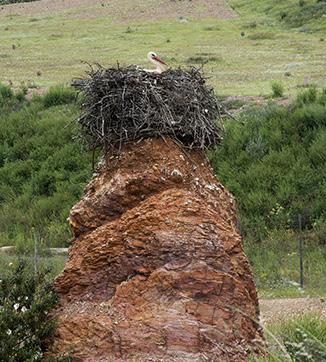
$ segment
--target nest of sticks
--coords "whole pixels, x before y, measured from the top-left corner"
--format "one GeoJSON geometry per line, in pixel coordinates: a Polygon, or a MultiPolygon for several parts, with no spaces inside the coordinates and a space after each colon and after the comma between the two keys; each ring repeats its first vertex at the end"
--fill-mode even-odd
{"type": "Polygon", "coordinates": [[[200,69],[192,68],[188,70],[176,69],[166,71],[161,74],[150,73],[133,66],[106,69],[98,65],[95,70],[92,66],[86,78],[73,81],[73,86],[83,93],[82,113],[77,121],[81,127],[81,137],[92,150],[101,147],[107,150],[113,147],[120,146],[124,143],[150,137],[162,137],[167,136],[172,138],[189,148],[198,148],[202,149],[216,145],[219,141],[219,129],[217,123],[220,113],[220,105],[211,87],[207,86],[200,69]]]}

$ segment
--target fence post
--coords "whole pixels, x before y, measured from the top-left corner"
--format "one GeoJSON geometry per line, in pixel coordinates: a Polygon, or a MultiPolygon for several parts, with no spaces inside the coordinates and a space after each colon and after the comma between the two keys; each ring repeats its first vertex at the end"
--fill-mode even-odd
{"type": "Polygon", "coordinates": [[[303,247],[302,228],[302,215],[300,214],[298,214],[298,221],[299,231],[298,246],[299,250],[300,266],[300,287],[303,288],[303,247]]]}
{"type": "Polygon", "coordinates": [[[36,276],[37,272],[37,237],[35,227],[33,227],[34,245],[34,273],[36,276]]]}

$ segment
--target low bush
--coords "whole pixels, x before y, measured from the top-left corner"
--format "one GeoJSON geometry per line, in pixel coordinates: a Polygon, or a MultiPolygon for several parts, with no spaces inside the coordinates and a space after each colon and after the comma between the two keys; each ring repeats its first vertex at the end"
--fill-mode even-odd
{"type": "Polygon", "coordinates": [[[0,83],[0,99],[4,100],[8,98],[12,98],[13,97],[13,93],[12,89],[8,86],[0,83]]]}
{"type": "Polygon", "coordinates": [[[286,24],[292,27],[300,27],[305,25],[312,21],[316,22],[317,20],[321,20],[326,10],[326,2],[323,1],[319,2],[311,2],[306,4],[304,0],[299,0],[299,3],[297,7],[292,7],[291,11],[289,11],[287,16],[283,20],[286,24]]]}
{"type": "Polygon", "coordinates": [[[310,0],[282,1],[266,0],[262,1],[252,0],[231,0],[231,7],[236,7],[238,11],[242,12],[245,10],[261,15],[265,18],[268,17],[267,22],[274,25],[274,19],[278,21],[285,26],[289,28],[301,28],[302,31],[306,32],[321,31],[325,29],[324,15],[326,11],[326,0],[310,0]]]}
{"type": "Polygon", "coordinates": [[[285,322],[274,327],[274,331],[279,335],[288,353],[294,361],[303,362],[308,362],[312,361],[317,362],[322,362],[326,360],[326,322],[321,320],[318,316],[306,315],[306,316],[285,322]]]}
{"type": "Polygon", "coordinates": [[[42,101],[43,105],[47,108],[55,106],[69,104],[73,102],[76,98],[76,93],[73,88],[70,88],[62,86],[54,86],[56,87],[51,87],[47,93],[43,96],[42,101]]]}
{"type": "Polygon", "coordinates": [[[278,81],[274,81],[271,83],[272,93],[272,97],[275,98],[279,98],[284,96],[284,87],[282,83],[278,81]]]}
{"type": "Polygon", "coordinates": [[[248,361],[253,362],[277,362],[282,361],[305,362],[322,362],[326,360],[326,321],[321,319],[319,316],[311,314],[274,323],[265,327],[265,336],[267,337],[268,345],[268,356],[260,358],[253,357],[248,361]]]}
{"type": "Polygon", "coordinates": [[[241,115],[239,120],[229,120],[225,125],[225,133],[220,147],[210,153],[210,158],[217,175],[235,196],[237,201],[240,223],[242,232],[252,240],[263,240],[271,230],[280,228],[297,230],[298,226],[298,214],[302,214],[303,228],[312,229],[315,221],[320,219],[324,215],[326,208],[326,186],[324,181],[326,177],[325,161],[326,137],[326,111],[325,92],[310,88],[300,94],[295,102],[287,108],[271,104],[264,107],[250,109],[241,115]]]}
{"type": "Polygon", "coordinates": [[[220,57],[203,55],[194,55],[196,56],[192,56],[186,59],[186,63],[191,64],[205,64],[211,62],[220,62],[221,60],[221,58],[220,57]]]}
{"type": "Polygon", "coordinates": [[[34,273],[31,267],[25,260],[21,260],[15,265],[10,264],[6,273],[0,276],[0,349],[1,360],[8,362],[31,361],[39,361],[43,358],[44,344],[46,340],[51,337],[54,327],[54,321],[48,315],[49,311],[54,307],[57,301],[57,297],[51,286],[51,279],[48,278],[49,270],[40,270],[34,273]]]}
{"type": "Polygon", "coordinates": [[[22,246],[25,239],[27,250],[33,240],[32,229],[43,230],[44,243],[48,246],[62,246],[70,237],[70,233],[65,221],[71,207],[78,199],[92,172],[92,156],[83,149],[82,145],[72,139],[76,133],[76,126],[73,121],[78,116],[77,107],[74,101],[75,94],[71,90],[59,92],[53,90],[43,96],[28,102],[24,99],[20,104],[14,94],[0,108],[0,226],[1,234],[0,245],[14,245],[17,241],[22,246]],[[57,105],[69,101],[74,103],[66,105],[57,105]],[[56,105],[54,108],[47,106],[51,104],[56,105]],[[57,93],[58,97],[52,95],[57,93]]]}
{"type": "Polygon", "coordinates": [[[7,111],[13,109],[17,109],[23,105],[24,104],[26,100],[25,98],[27,91],[25,88],[20,89],[18,92],[14,93],[10,86],[0,83],[0,108],[7,111]]]}

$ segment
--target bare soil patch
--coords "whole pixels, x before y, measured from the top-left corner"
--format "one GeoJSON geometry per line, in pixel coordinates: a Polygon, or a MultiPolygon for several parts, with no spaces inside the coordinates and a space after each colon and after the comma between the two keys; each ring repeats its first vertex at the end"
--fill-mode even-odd
{"type": "Polygon", "coordinates": [[[273,299],[259,300],[261,315],[261,322],[264,324],[272,323],[291,319],[302,316],[306,314],[312,314],[319,315],[322,319],[326,320],[326,300],[323,298],[284,298],[280,299],[273,299]]]}
{"type": "Polygon", "coordinates": [[[229,19],[237,16],[235,12],[228,6],[224,0],[205,0],[196,1],[182,0],[149,0],[139,1],[127,0],[129,1],[113,0],[108,1],[102,0],[41,0],[33,2],[6,5],[0,7],[0,17],[14,15],[45,16],[50,16],[70,10],[65,16],[69,18],[93,18],[109,16],[117,22],[125,23],[137,21],[150,20],[173,19],[180,18],[180,21],[187,21],[187,18],[203,18],[207,17],[221,19],[229,19]]]}

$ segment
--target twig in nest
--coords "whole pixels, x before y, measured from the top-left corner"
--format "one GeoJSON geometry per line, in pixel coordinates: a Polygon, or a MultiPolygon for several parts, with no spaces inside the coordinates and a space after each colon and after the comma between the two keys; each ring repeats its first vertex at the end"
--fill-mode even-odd
{"type": "Polygon", "coordinates": [[[221,106],[214,94],[213,89],[206,85],[200,69],[192,68],[188,70],[176,69],[167,71],[160,74],[148,73],[134,66],[105,69],[98,64],[95,69],[91,68],[86,78],[74,81],[73,86],[84,93],[84,101],[82,105],[82,113],[77,121],[81,127],[81,136],[91,149],[99,147],[104,149],[120,147],[124,143],[150,137],[161,137],[168,136],[181,143],[188,148],[204,148],[216,145],[220,139],[219,135],[220,131],[217,125],[217,120],[220,116],[221,106]]]}

